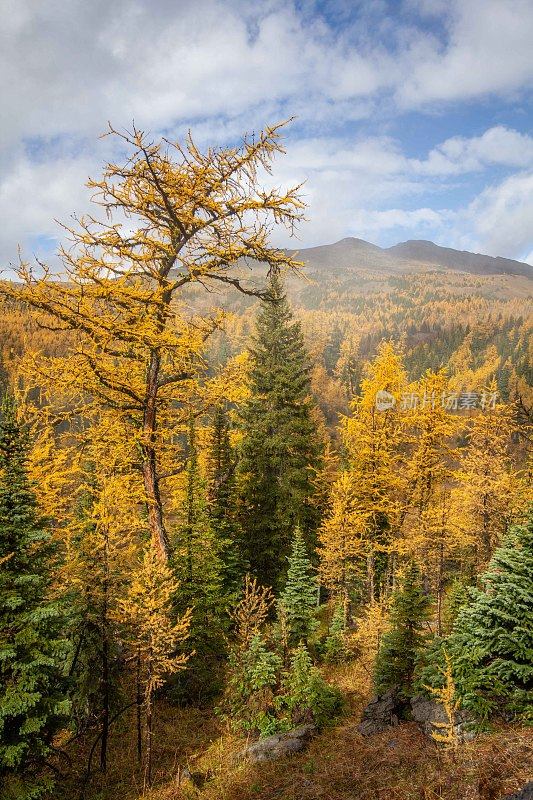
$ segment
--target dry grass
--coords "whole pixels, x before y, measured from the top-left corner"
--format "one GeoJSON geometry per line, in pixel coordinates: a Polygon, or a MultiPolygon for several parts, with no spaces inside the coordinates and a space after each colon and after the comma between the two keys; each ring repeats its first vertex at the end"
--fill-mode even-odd
{"type": "MultiPolygon", "coordinates": [[[[366,672],[357,661],[328,668],[328,679],[340,687],[347,698],[346,716],[337,727],[326,730],[314,739],[306,753],[273,763],[252,765],[238,758],[246,743],[243,739],[227,734],[209,711],[160,706],[154,740],[154,789],[144,795],[142,774],[136,763],[133,719],[125,718],[115,730],[111,742],[108,774],[104,777],[96,771],[87,786],[85,800],[201,800],[437,800],[497,800],[520,788],[533,777],[533,736],[531,730],[523,727],[504,725],[460,747],[456,753],[447,753],[420,732],[415,724],[406,724],[365,740],[356,730],[369,684],[366,672]],[[199,777],[199,787],[179,787],[179,776],[185,766],[199,777]]],[[[74,770],[53,800],[80,800],[81,771],[74,770]]],[[[74,764],[86,763],[87,748],[86,744],[70,751],[74,764]]]]}
{"type": "Polygon", "coordinates": [[[179,790],[175,784],[151,796],[151,800],[173,800],[195,797],[205,800],[381,800],[434,800],[439,797],[448,800],[496,800],[522,787],[533,775],[533,757],[531,731],[523,728],[503,727],[491,734],[482,736],[453,754],[445,753],[420,732],[415,724],[406,724],[370,739],[364,739],[357,733],[355,720],[326,732],[315,740],[305,754],[274,763],[257,765],[244,764],[231,768],[231,755],[236,743],[218,744],[218,751],[225,755],[217,764],[212,751],[197,765],[212,776],[200,790],[179,790]]]}
{"type": "MultiPolygon", "coordinates": [[[[126,715],[113,726],[108,753],[108,767],[105,776],[98,769],[98,749],[94,753],[92,775],[85,783],[88,753],[94,739],[94,735],[70,745],[67,750],[72,766],[63,780],[59,781],[54,796],[54,800],[81,800],[82,786],[84,800],[133,800],[143,795],[143,773],[137,762],[135,730],[135,720],[133,714],[126,715]]],[[[191,770],[196,754],[205,752],[211,741],[220,739],[221,727],[212,712],[193,708],[182,709],[158,702],[154,728],[154,787],[166,785],[171,777],[177,775],[180,769],[191,761],[191,770]]],[[[67,763],[63,759],[59,765],[64,772],[67,763]]]]}

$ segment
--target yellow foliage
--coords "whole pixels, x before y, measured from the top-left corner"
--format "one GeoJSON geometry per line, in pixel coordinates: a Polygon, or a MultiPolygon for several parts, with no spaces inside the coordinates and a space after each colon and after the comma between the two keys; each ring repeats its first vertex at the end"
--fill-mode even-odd
{"type": "Polygon", "coordinates": [[[345,598],[355,579],[362,574],[362,566],[365,553],[365,533],[368,519],[358,508],[353,480],[348,472],[343,472],[333,485],[330,510],[319,532],[319,550],[320,560],[319,573],[322,584],[336,595],[345,598]]]}
{"type": "Polygon", "coordinates": [[[243,596],[235,608],[230,613],[230,617],[235,627],[235,635],[241,649],[245,650],[253,638],[260,630],[265,621],[274,602],[274,597],[269,587],[264,587],[259,585],[256,578],[246,573],[243,589],[243,596]]]}
{"type": "MultiPolygon", "coordinates": [[[[88,214],[66,229],[72,245],[59,248],[64,280],[57,280],[47,266],[40,264],[40,277],[23,261],[18,269],[21,284],[1,283],[0,295],[26,303],[35,313],[39,325],[71,336],[68,357],[43,357],[36,360],[37,373],[78,398],[76,405],[83,414],[101,410],[113,410],[123,438],[134,443],[138,450],[152,544],[162,560],[169,558],[166,512],[159,482],[175,464],[175,432],[190,412],[190,406],[201,404],[205,392],[202,386],[204,343],[223,322],[224,313],[214,308],[203,314],[192,314],[183,292],[191,285],[211,292],[215,287],[233,288],[245,294],[262,296],[266,293],[249,281],[239,266],[239,259],[252,259],[274,269],[298,269],[300,263],[268,243],[271,221],[292,229],[303,213],[298,186],[285,191],[265,190],[258,185],[258,170],[269,171],[273,155],[282,152],[279,125],[243,141],[240,147],[200,151],[189,136],[185,144],[152,141],[135,128],[131,134],[109,130],[130,153],[123,165],[108,163],[100,179],[89,181],[94,201],[104,209],[103,221],[88,214]]],[[[234,389],[231,382],[218,378],[211,387],[211,395],[234,389]]]]}
{"type": "Polygon", "coordinates": [[[453,677],[451,658],[448,653],[444,650],[445,662],[445,666],[441,668],[441,672],[444,679],[444,684],[440,687],[426,687],[434,696],[438,703],[442,706],[447,718],[445,722],[434,722],[433,727],[437,729],[431,733],[432,738],[437,742],[449,749],[456,749],[459,743],[459,739],[457,733],[457,713],[460,707],[460,701],[456,694],[456,689],[453,677]]]}
{"type": "MultiPolygon", "coordinates": [[[[480,568],[488,561],[493,549],[497,545],[510,522],[527,505],[528,491],[517,470],[513,468],[510,450],[512,435],[517,431],[513,406],[500,403],[479,412],[469,420],[467,431],[468,445],[461,453],[459,468],[455,472],[456,486],[452,495],[453,520],[455,529],[462,542],[470,545],[475,557],[476,566],[480,568]]],[[[494,384],[487,391],[494,392],[494,384]]]]}
{"type": "Polygon", "coordinates": [[[372,692],[374,667],[382,636],[386,632],[388,625],[388,614],[389,610],[387,601],[371,601],[366,607],[361,615],[354,622],[354,632],[349,636],[348,647],[353,652],[355,657],[351,667],[353,674],[354,684],[358,686],[359,691],[365,698],[372,692]]]}
{"type": "Polygon", "coordinates": [[[130,626],[130,641],[134,650],[139,652],[144,670],[144,687],[146,700],[152,697],[154,691],[162,685],[164,677],[184,668],[188,657],[185,653],[176,654],[177,647],[187,638],[190,621],[190,612],[174,622],[172,618],[172,600],[178,589],[178,584],[170,568],[159,561],[153,549],[149,548],[143,554],[142,560],[134,573],[126,598],[119,600],[119,609],[122,617],[130,626]]]}

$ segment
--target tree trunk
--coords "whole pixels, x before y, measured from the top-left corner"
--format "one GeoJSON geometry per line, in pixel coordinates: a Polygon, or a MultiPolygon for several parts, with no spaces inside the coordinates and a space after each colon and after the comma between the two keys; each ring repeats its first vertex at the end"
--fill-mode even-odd
{"type": "Polygon", "coordinates": [[[107,636],[107,632],[104,632],[104,636],[102,644],[102,679],[103,683],[102,692],[102,729],[100,755],[100,765],[101,771],[105,773],[107,768],[107,751],[109,735],[110,699],[109,674],[109,649],[107,636]]]}
{"type": "Polygon", "coordinates": [[[350,615],[350,600],[348,596],[348,591],[347,587],[344,588],[343,605],[344,627],[345,633],[348,629],[348,623],[350,615]]]}
{"type": "Polygon", "coordinates": [[[141,681],[141,661],[140,646],[137,651],[136,668],[136,711],[137,755],[137,759],[140,765],[142,759],[142,704],[141,681]]]}
{"type": "Polygon", "coordinates": [[[153,706],[152,690],[148,688],[146,699],[146,735],[145,758],[145,789],[150,788],[152,784],[152,747],[153,721],[152,704],[153,706]]]}
{"type": "Polygon", "coordinates": [[[490,560],[491,552],[491,541],[490,518],[488,507],[488,500],[487,495],[483,495],[483,513],[482,536],[483,559],[485,563],[490,560]]]}
{"type": "Polygon", "coordinates": [[[442,634],[442,615],[443,593],[443,578],[444,546],[442,542],[439,545],[439,554],[437,582],[437,634],[440,638],[442,634]]]}
{"type": "Polygon", "coordinates": [[[373,553],[367,554],[367,583],[368,601],[371,602],[375,599],[375,558],[373,553]]]}
{"type": "Polygon", "coordinates": [[[150,357],[146,382],[146,398],[143,418],[142,465],[142,470],[148,513],[148,522],[152,543],[162,561],[167,562],[170,554],[169,543],[165,525],[157,471],[156,442],[158,381],[160,369],[160,357],[158,352],[153,351],[150,357]]]}
{"type": "Polygon", "coordinates": [[[102,662],[102,728],[100,752],[100,770],[105,773],[107,768],[107,751],[109,736],[110,714],[110,688],[109,655],[108,621],[107,617],[108,609],[108,557],[107,530],[105,534],[106,537],[104,547],[104,567],[103,594],[101,624],[102,648],[101,654],[102,662]]]}

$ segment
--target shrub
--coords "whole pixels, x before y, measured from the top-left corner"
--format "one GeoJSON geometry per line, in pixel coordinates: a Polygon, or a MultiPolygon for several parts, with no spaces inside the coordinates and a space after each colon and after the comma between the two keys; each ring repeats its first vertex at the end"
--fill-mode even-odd
{"type": "Polygon", "coordinates": [[[300,644],[292,656],[289,670],[285,675],[282,688],[284,693],[278,698],[277,705],[280,710],[285,710],[292,725],[307,722],[313,722],[319,727],[326,725],[339,715],[342,708],[342,695],[338,690],[328,685],[322,676],[319,669],[313,665],[308,651],[304,644],[300,644]]]}

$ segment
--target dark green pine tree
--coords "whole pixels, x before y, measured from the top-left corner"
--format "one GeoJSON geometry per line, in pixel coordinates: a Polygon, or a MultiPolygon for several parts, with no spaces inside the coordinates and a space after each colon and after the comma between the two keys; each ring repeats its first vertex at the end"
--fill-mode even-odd
{"type": "Polygon", "coordinates": [[[2,404],[0,427],[0,783],[15,784],[17,798],[38,796],[41,781],[33,778],[48,753],[52,736],[69,711],[64,674],[69,648],[63,636],[64,612],[61,602],[50,597],[51,572],[54,564],[54,554],[46,524],[39,516],[35,496],[26,473],[27,439],[16,419],[14,403],[7,395],[2,404]]]}
{"type": "Polygon", "coordinates": [[[225,594],[233,595],[236,599],[240,594],[243,576],[248,570],[248,565],[241,552],[242,537],[238,517],[236,486],[236,456],[230,440],[230,420],[225,408],[220,404],[214,411],[212,432],[208,456],[208,479],[207,483],[208,507],[212,527],[215,532],[220,545],[220,557],[222,565],[222,577],[225,594]]]}
{"type": "Polygon", "coordinates": [[[502,546],[496,550],[482,579],[483,589],[471,589],[472,602],[460,610],[451,635],[444,642],[451,658],[457,691],[464,706],[481,719],[485,719],[496,712],[502,711],[533,720],[533,510],[526,525],[512,527],[502,546]]]}
{"type": "Polygon", "coordinates": [[[262,584],[278,587],[282,584],[293,531],[299,522],[307,542],[313,546],[317,521],[317,512],[311,501],[313,493],[312,477],[321,457],[321,443],[318,437],[310,397],[309,365],[300,324],[294,320],[280,277],[274,273],[269,282],[269,298],[261,303],[252,350],[251,396],[243,412],[244,436],[240,469],[242,484],[242,522],[244,551],[252,572],[262,584]]]}
{"type": "Polygon", "coordinates": [[[307,554],[307,550],[301,529],[298,525],[293,536],[291,555],[287,558],[289,564],[285,586],[280,596],[279,604],[281,612],[285,613],[290,645],[296,645],[301,641],[307,642],[310,635],[317,626],[317,622],[315,613],[317,602],[318,582],[307,554]]]}
{"type": "Polygon", "coordinates": [[[393,688],[397,689],[400,699],[407,700],[410,696],[418,653],[425,643],[426,637],[424,626],[429,616],[430,603],[422,588],[420,572],[416,564],[411,562],[406,571],[402,583],[393,596],[390,619],[391,629],[383,635],[376,662],[374,681],[378,694],[393,688]]]}
{"type": "Polygon", "coordinates": [[[175,612],[180,617],[188,608],[192,610],[190,633],[187,642],[187,649],[194,652],[188,662],[188,669],[178,674],[173,682],[177,691],[189,699],[203,699],[221,689],[221,673],[225,650],[225,636],[230,622],[227,610],[233,598],[226,591],[222,558],[225,543],[220,541],[212,524],[208,510],[206,483],[199,465],[195,423],[192,417],[189,425],[186,475],[186,495],[181,522],[177,528],[172,557],[172,565],[180,584],[175,601],[175,612]]]}

